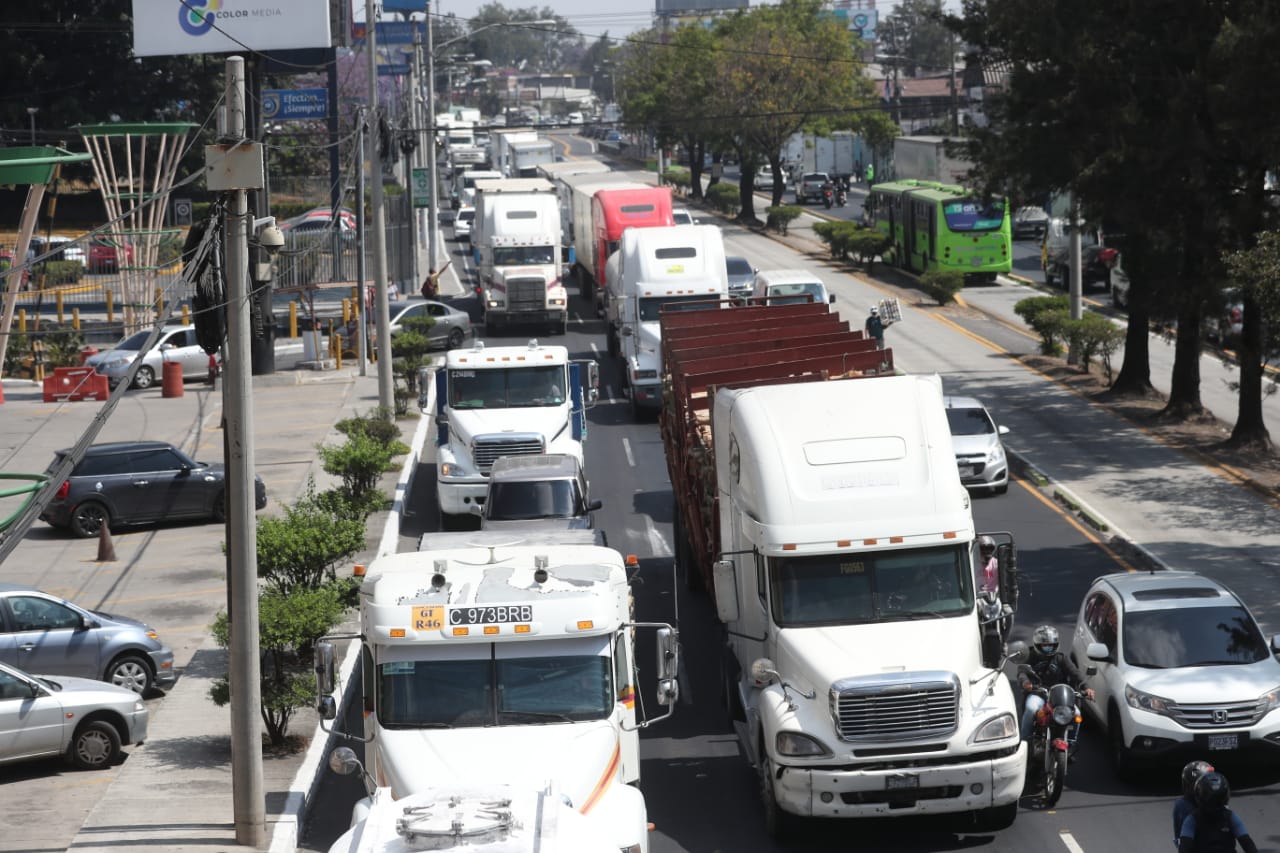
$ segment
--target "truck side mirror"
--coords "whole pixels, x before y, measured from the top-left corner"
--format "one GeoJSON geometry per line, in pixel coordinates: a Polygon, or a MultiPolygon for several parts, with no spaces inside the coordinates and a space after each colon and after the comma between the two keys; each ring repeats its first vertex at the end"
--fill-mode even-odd
{"type": "Polygon", "coordinates": [[[333,643],[323,640],[316,643],[313,653],[313,661],[318,698],[317,711],[323,720],[331,720],[336,717],[337,705],[335,698],[331,695],[334,689],[335,679],[335,664],[333,643]]]}
{"type": "Polygon", "coordinates": [[[664,627],[657,630],[656,642],[658,658],[657,671],[659,675],[657,700],[661,706],[673,706],[678,699],[679,691],[677,676],[679,664],[678,635],[672,628],[664,627]]]}
{"type": "MultiPolygon", "coordinates": [[[[712,570],[712,579],[716,606],[719,619],[724,623],[728,624],[738,620],[739,614],[736,590],[735,565],[732,560],[718,560],[713,563],[712,570]]],[[[686,571],[697,571],[696,566],[688,566],[686,571]]]]}

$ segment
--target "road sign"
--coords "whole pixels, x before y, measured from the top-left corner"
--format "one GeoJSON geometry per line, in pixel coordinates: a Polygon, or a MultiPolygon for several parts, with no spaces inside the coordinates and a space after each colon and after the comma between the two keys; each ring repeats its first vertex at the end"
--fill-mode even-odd
{"type": "MultiPolygon", "coordinates": [[[[379,45],[406,44],[415,44],[415,36],[417,42],[425,44],[426,38],[426,29],[424,21],[404,21],[402,22],[377,22],[376,27],[376,39],[379,45]]],[[[363,22],[352,23],[352,34],[353,42],[357,45],[365,41],[367,25],[363,22]]]]}
{"type": "Polygon", "coordinates": [[[191,226],[193,222],[193,201],[189,198],[174,198],[172,202],[174,225],[180,227],[191,226]]]}
{"type": "Polygon", "coordinates": [[[262,99],[262,116],[264,120],[292,120],[325,119],[328,113],[327,90],[323,88],[309,88],[287,90],[273,89],[263,90],[262,99]]]}
{"type": "Polygon", "coordinates": [[[411,67],[407,64],[379,64],[377,67],[379,76],[408,76],[411,72],[411,67]]]}
{"type": "Polygon", "coordinates": [[[413,207],[418,208],[425,208],[430,207],[430,168],[413,168],[412,173],[412,191],[413,207]]]}

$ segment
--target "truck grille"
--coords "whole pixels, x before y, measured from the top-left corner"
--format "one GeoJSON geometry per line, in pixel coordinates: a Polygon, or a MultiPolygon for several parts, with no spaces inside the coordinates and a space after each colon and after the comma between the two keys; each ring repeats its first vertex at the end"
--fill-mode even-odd
{"type": "Polygon", "coordinates": [[[1223,704],[1171,705],[1170,710],[1175,720],[1188,729],[1209,729],[1231,727],[1251,726],[1258,722],[1264,714],[1265,706],[1256,700],[1251,701],[1223,704]]]}
{"type": "Polygon", "coordinates": [[[547,289],[545,280],[537,278],[516,278],[507,281],[507,309],[512,312],[545,310],[547,289]]]}
{"type": "Polygon", "coordinates": [[[514,434],[508,435],[476,438],[473,451],[473,459],[480,472],[487,476],[494,462],[499,458],[507,456],[537,455],[545,452],[541,435],[534,434],[514,434]]]}
{"type": "Polygon", "coordinates": [[[944,672],[902,673],[891,678],[879,675],[848,678],[835,683],[829,694],[830,711],[840,739],[851,742],[869,742],[947,737],[957,729],[960,687],[954,674],[944,672]]]}

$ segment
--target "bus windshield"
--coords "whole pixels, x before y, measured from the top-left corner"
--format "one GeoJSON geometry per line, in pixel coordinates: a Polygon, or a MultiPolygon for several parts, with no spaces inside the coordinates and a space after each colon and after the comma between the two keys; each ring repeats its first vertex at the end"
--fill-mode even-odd
{"type": "Polygon", "coordinates": [[[782,628],[867,623],[956,616],[969,613],[974,605],[973,575],[968,549],[959,545],[885,551],[769,558],[770,604],[774,621],[782,628]]]}
{"type": "Polygon", "coordinates": [[[948,228],[952,231],[990,231],[999,230],[1003,225],[1005,214],[1005,201],[995,199],[985,202],[970,197],[943,202],[943,214],[948,228]]]}
{"type": "Polygon", "coordinates": [[[556,365],[478,370],[472,369],[454,369],[449,372],[449,399],[453,409],[475,409],[560,406],[565,403],[566,383],[566,366],[556,365]]]}
{"type": "Polygon", "coordinates": [[[385,662],[377,666],[376,701],[379,724],[388,729],[477,727],[583,721],[605,719],[613,708],[610,657],[597,654],[527,656],[493,659],[489,645],[473,649],[481,658],[414,660],[385,662]]]}

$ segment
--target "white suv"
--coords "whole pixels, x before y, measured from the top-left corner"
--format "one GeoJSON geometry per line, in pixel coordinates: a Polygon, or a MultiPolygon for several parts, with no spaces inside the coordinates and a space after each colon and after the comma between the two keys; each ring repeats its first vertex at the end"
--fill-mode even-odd
{"type": "Polygon", "coordinates": [[[1116,772],[1128,776],[1139,763],[1179,763],[1189,758],[1248,757],[1273,762],[1280,753],[1280,660],[1280,636],[1267,641],[1250,611],[1234,593],[1212,579],[1190,571],[1112,574],[1096,578],[1083,600],[1072,639],[1068,661],[1096,696],[1083,704],[1106,732],[1116,772]]]}

